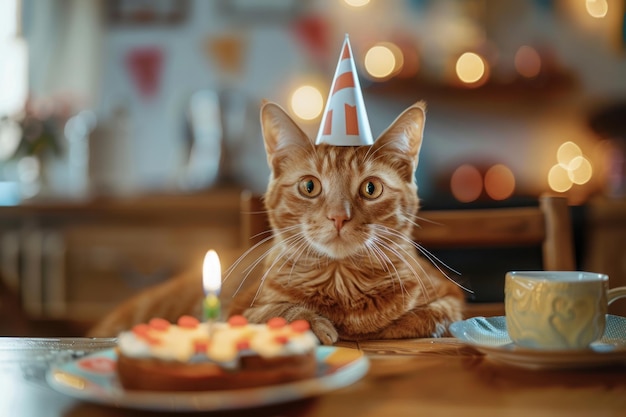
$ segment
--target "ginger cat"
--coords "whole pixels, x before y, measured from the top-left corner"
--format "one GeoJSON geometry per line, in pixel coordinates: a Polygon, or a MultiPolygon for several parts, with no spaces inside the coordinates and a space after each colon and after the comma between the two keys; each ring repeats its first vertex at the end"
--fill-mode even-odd
{"type": "MultiPolygon", "coordinates": [[[[464,296],[459,286],[447,278],[427,260],[418,254],[419,247],[412,240],[413,229],[417,226],[419,202],[415,176],[425,119],[425,105],[421,102],[407,108],[371,146],[336,146],[314,143],[277,104],[265,103],[261,110],[261,122],[271,176],[264,200],[273,233],[269,249],[262,252],[263,266],[261,272],[226,277],[248,283],[247,289],[237,292],[229,314],[244,314],[251,322],[263,322],[275,316],[282,316],[288,320],[305,319],[323,344],[334,344],[338,339],[350,340],[392,338],[435,337],[446,335],[449,324],[462,318],[464,296]]],[[[173,320],[182,313],[198,313],[202,293],[198,294],[198,274],[178,278],[139,295],[119,308],[89,333],[93,336],[111,336],[137,322],[159,315],[173,320]],[[172,307],[163,302],[172,291],[195,292],[196,296],[169,297],[178,307],[172,307]]]]}

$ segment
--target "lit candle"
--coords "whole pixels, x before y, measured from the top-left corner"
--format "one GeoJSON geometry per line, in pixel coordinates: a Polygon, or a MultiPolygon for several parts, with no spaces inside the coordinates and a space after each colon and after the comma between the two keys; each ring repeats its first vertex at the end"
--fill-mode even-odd
{"type": "Polygon", "coordinates": [[[214,321],[219,318],[221,309],[220,302],[218,297],[220,292],[221,284],[221,269],[219,257],[214,250],[209,250],[204,258],[203,269],[203,285],[206,296],[203,303],[203,309],[204,319],[210,322],[214,321]]]}

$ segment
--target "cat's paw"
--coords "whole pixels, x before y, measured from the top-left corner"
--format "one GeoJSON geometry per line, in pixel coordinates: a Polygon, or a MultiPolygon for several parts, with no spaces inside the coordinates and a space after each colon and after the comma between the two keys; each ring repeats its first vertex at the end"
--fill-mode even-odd
{"type": "Polygon", "coordinates": [[[310,320],[311,329],[318,338],[323,345],[331,345],[338,341],[338,333],[336,329],[332,323],[327,319],[323,317],[318,317],[310,320]]]}

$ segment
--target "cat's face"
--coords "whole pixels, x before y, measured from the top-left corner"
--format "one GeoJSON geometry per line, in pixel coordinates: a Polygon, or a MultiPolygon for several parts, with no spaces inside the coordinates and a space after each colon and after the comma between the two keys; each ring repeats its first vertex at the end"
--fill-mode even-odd
{"type": "Polygon", "coordinates": [[[335,260],[359,255],[370,256],[373,247],[386,244],[387,239],[398,240],[397,232],[406,236],[410,234],[419,203],[414,176],[423,133],[424,109],[421,103],[407,109],[372,146],[346,147],[323,144],[317,146],[305,135],[282,109],[273,103],[263,105],[261,114],[266,151],[272,174],[265,198],[272,227],[297,250],[310,254],[323,255],[335,260]]]}

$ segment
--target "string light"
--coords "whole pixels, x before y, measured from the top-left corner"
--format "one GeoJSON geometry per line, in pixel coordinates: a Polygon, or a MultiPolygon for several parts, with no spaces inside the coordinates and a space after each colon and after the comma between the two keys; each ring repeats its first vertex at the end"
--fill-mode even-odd
{"type": "Polygon", "coordinates": [[[561,144],[558,149],[556,154],[558,163],[562,166],[567,169],[574,158],[582,156],[582,152],[579,146],[572,142],[568,141],[561,144]]]}
{"type": "Polygon", "coordinates": [[[367,5],[368,3],[369,5],[370,0],[344,0],[345,3],[350,6],[355,7],[362,7],[367,5]]]}
{"type": "Polygon", "coordinates": [[[379,44],[374,46],[368,50],[365,56],[364,63],[365,68],[368,74],[374,78],[381,79],[390,76],[394,71],[396,67],[396,58],[392,50],[386,45],[379,44]]]}
{"type": "Polygon", "coordinates": [[[568,175],[570,179],[573,183],[578,185],[582,185],[586,183],[591,179],[593,172],[592,166],[589,160],[582,156],[578,156],[570,161],[570,166],[568,170],[568,175]]]}
{"type": "Polygon", "coordinates": [[[296,89],[291,96],[291,109],[296,116],[304,120],[312,120],[318,117],[321,113],[323,109],[323,96],[319,89],[310,85],[303,85],[296,89]]]}
{"type": "Polygon", "coordinates": [[[566,192],[571,188],[573,184],[569,176],[567,169],[558,164],[557,164],[552,166],[552,167],[548,173],[548,183],[550,187],[553,191],[560,192],[566,192]]]}
{"type": "Polygon", "coordinates": [[[487,77],[486,76],[488,67],[484,59],[478,54],[471,52],[466,52],[459,57],[456,63],[456,72],[457,76],[463,83],[475,86],[483,84],[487,77]]]}
{"type": "Polygon", "coordinates": [[[529,46],[521,46],[517,51],[514,58],[514,64],[516,69],[519,74],[526,78],[533,78],[540,74],[541,66],[541,58],[538,52],[533,48],[529,46]]]}
{"type": "Polygon", "coordinates": [[[595,18],[603,18],[607,15],[608,11],[608,4],[606,0],[586,0],[585,5],[588,14],[595,18]]]}
{"type": "Polygon", "coordinates": [[[469,164],[465,164],[458,167],[452,174],[450,182],[451,191],[454,197],[460,202],[467,203],[474,201],[478,199],[483,189],[483,183],[481,173],[475,166],[469,164]]]}
{"type": "Polygon", "coordinates": [[[557,162],[550,170],[548,174],[548,184],[553,191],[560,192],[566,192],[574,185],[583,185],[590,181],[593,175],[593,168],[591,163],[583,154],[579,146],[569,140],[560,145],[556,153],[557,162]]]}
{"type": "Polygon", "coordinates": [[[506,166],[502,164],[496,164],[488,169],[485,174],[484,183],[485,191],[489,197],[490,197],[494,200],[504,200],[510,197],[514,193],[515,187],[515,178],[513,172],[506,166]]]}

